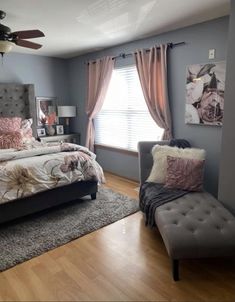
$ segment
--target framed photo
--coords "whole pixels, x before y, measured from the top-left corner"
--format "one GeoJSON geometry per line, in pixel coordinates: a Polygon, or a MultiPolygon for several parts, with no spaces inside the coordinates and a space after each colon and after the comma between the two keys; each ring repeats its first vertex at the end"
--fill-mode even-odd
{"type": "Polygon", "coordinates": [[[41,128],[37,129],[37,131],[38,137],[42,137],[47,135],[46,134],[45,128],[41,128]]]}
{"type": "Polygon", "coordinates": [[[221,126],[223,122],[224,106],[225,75],[226,69],[226,61],[220,62],[212,62],[205,64],[196,64],[187,66],[186,85],[186,101],[185,120],[186,124],[212,125],[221,126]]]}
{"type": "Polygon", "coordinates": [[[56,131],[57,135],[60,135],[64,134],[64,129],[63,125],[57,125],[56,127],[56,131]]]}
{"type": "Polygon", "coordinates": [[[42,126],[50,124],[52,125],[56,124],[57,117],[56,112],[56,103],[57,99],[54,97],[36,97],[37,118],[37,124],[38,126],[42,126]]]}

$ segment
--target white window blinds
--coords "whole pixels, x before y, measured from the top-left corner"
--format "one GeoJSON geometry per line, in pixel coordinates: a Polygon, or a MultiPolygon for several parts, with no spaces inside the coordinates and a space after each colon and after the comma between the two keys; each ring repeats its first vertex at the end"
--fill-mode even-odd
{"type": "Polygon", "coordinates": [[[95,140],[96,144],[100,144],[136,151],[138,142],[142,141],[161,140],[163,130],[156,125],[149,112],[146,104],[144,98],[137,71],[136,66],[130,66],[123,68],[115,69],[113,73],[107,94],[102,109],[95,119],[95,131],[96,135],[95,140]]]}

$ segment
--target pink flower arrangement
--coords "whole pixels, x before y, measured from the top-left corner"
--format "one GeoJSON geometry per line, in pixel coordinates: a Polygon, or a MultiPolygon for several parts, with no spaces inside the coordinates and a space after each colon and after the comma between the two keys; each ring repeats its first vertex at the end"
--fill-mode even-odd
{"type": "Polygon", "coordinates": [[[41,118],[40,120],[42,124],[42,125],[46,125],[46,124],[50,125],[54,125],[56,122],[56,113],[54,112],[50,114],[49,115],[41,118]]]}
{"type": "Polygon", "coordinates": [[[56,113],[54,112],[48,115],[50,116],[47,116],[47,119],[48,125],[52,125],[55,124],[56,118],[56,113]]]}

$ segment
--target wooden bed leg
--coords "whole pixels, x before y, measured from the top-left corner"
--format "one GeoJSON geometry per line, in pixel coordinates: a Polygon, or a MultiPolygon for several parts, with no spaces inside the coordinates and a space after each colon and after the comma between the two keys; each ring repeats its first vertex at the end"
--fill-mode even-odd
{"type": "Polygon", "coordinates": [[[172,273],[174,281],[179,281],[179,260],[172,259],[172,273]]]}
{"type": "Polygon", "coordinates": [[[91,199],[94,200],[96,199],[96,193],[92,193],[91,195],[91,199]]]}

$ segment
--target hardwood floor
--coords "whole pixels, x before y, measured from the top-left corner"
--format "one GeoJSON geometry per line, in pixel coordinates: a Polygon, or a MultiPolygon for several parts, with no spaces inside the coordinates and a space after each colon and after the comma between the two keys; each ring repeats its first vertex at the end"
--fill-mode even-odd
{"type": "MultiPolygon", "coordinates": [[[[172,282],[170,262],[160,236],[158,232],[145,227],[141,213],[137,213],[124,219],[40,256],[17,266],[0,274],[0,301],[86,301],[90,300],[99,301],[209,301],[235,301],[235,263],[227,260],[182,261],[181,266],[181,282],[172,282]]],[[[137,183],[106,173],[107,187],[138,199],[137,183]]]]}

